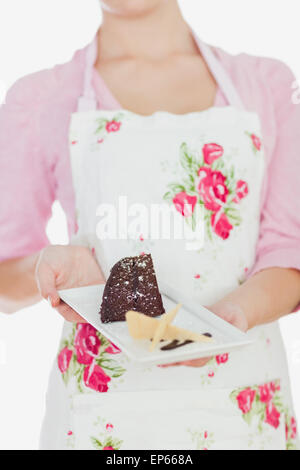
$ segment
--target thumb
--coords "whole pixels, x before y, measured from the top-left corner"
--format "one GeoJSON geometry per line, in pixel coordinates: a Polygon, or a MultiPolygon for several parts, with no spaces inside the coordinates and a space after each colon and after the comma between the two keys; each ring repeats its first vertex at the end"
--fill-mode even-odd
{"type": "Polygon", "coordinates": [[[48,299],[47,299],[51,307],[56,308],[60,305],[61,300],[57,292],[58,291],[53,291],[49,294],[48,299]]]}
{"type": "Polygon", "coordinates": [[[42,262],[37,266],[36,275],[36,279],[38,288],[43,298],[49,301],[50,305],[54,308],[58,306],[60,302],[60,298],[57,291],[56,286],[56,279],[55,274],[49,265],[42,262]]]}

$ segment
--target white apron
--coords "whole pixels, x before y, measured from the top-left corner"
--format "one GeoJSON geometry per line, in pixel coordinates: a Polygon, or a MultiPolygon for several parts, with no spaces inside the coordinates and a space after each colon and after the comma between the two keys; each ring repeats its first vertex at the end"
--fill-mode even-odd
{"type": "MultiPolygon", "coordinates": [[[[78,232],[72,243],[87,245],[93,250],[106,276],[113,264],[123,257],[151,251],[158,277],[202,304],[211,305],[244,281],[254,262],[260,219],[260,195],[264,170],[264,156],[258,115],[246,111],[230,79],[209,48],[196,38],[201,52],[231,106],[178,116],[161,111],[146,117],[126,111],[99,111],[91,84],[92,70],[97,54],[95,41],[88,50],[84,93],[79,103],[79,111],[72,116],[70,135],[71,159],[76,200],[78,232]],[[174,207],[177,214],[195,233],[203,227],[201,215],[205,221],[203,248],[188,250],[185,240],[150,239],[149,233],[142,233],[139,224],[130,226],[121,239],[100,241],[96,236],[100,219],[99,204],[109,204],[116,208],[120,203],[120,195],[130,209],[137,203],[149,208],[151,204],[166,204],[174,207]]],[[[89,325],[65,325],[60,350],[51,376],[46,414],[40,447],[47,449],[282,449],[296,447],[296,427],[291,400],[287,364],[278,322],[254,329],[248,333],[257,343],[242,350],[214,358],[203,368],[176,367],[167,369],[138,367],[89,325]]]]}

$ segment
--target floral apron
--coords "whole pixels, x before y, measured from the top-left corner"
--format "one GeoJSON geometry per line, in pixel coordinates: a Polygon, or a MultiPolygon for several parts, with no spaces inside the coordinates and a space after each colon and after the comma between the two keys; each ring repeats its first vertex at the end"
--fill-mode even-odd
{"type": "MultiPolygon", "coordinates": [[[[123,110],[117,112],[97,110],[95,93],[91,85],[92,70],[97,52],[95,41],[87,51],[84,93],[80,100],[78,113],[73,114],[70,133],[71,159],[76,200],[78,232],[72,243],[88,245],[94,252],[106,276],[114,263],[123,257],[151,251],[158,277],[201,304],[210,305],[241,284],[254,263],[260,220],[260,195],[264,172],[264,156],[258,115],[246,111],[229,77],[208,47],[195,37],[201,52],[231,106],[183,115],[175,115],[163,112],[142,116],[123,110]],[[125,197],[129,208],[136,203],[147,207],[164,202],[175,209],[176,214],[196,233],[204,225],[204,243],[202,248],[187,250],[185,240],[150,239],[136,227],[125,238],[98,240],[96,232],[99,221],[99,203],[119,206],[119,196],[125,197]]],[[[43,449],[275,449],[291,449],[297,447],[297,434],[291,398],[287,364],[278,322],[252,329],[248,334],[256,343],[239,351],[214,357],[204,368],[175,367],[168,369],[138,366],[91,326],[65,324],[60,350],[51,375],[47,403],[47,410],[41,440],[43,449]]]]}

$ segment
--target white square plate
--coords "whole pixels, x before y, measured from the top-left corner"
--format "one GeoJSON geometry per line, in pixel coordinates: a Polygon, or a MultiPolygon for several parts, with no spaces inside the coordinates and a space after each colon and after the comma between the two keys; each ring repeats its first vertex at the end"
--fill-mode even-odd
{"type": "MultiPolygon", "coordinates": [[[[221,319],[200,305],[191,305],[187,300],[183,305],[173,323],[178,326],[195,332],[212,334],[214,342],[210,343],[193,343],[174,350],[163,351],[159,348],[165,344],[161,342],[153,352],[149,352],[150,342],[146,340],[134,340],[129,334],[126,322],[116,322],[109,324],[102,324],[99,313],[104,285],[97,285],[59,291],[60,298],[69,305],[100,332],[117,346],[134,361],[149,366],[213,356],[229,352],[253,343],[247,335],[221,319]]],[[[166,312],[172,309],[177,304],[169,296],[162,294],[163,301],[166,312]]]]}

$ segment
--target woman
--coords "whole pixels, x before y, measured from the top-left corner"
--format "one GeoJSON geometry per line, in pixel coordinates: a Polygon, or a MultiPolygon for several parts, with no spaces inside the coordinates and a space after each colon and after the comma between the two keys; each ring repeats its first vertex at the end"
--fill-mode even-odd
{"type": "Polygon", "coordinates": [[[60,350],[50,380],[47,414],[42,435],[41,448],[116,449],[283,449],[297,448],[297,435],[284,350],[277,320],[295,309],[300,300],[299,209],[298,187],[300,138],[299,134],[300,110],[291,103],[291,84],[294,79],[288,68],[277,61],[243,55],[235,57],[203,44],[185,22],[175,0],[101,0],[103,21],[97,37],[89,47],[77,53],[70,63],[22,79],[10,90],[0,116],[0,135],[2,187],[1,233],[1,310],[10,314],[45,297],[66,319],[60,350]],[[158,275],[243,331],[248,331],[255,344],[235,353],[156,368],[140,369],[59,299],[58,289],[103,283],[113,263],[122,257],[151,250],[158,275]],[[205,244],[202,250],[192,252],[160,240],[148,243],[143,234],[136,233],[133,240],[98,240],[95,233],[97,223],[96,208],[100,202],[116,204],[120,194],[142,204],[161,203],[163,199],[197,229],[196,208],[201,206],[206,221],[205,244]],[[73,242],[71,246],[48,246],[45,229],[54,199],[59,199],[67,215],[73,242]]]}

